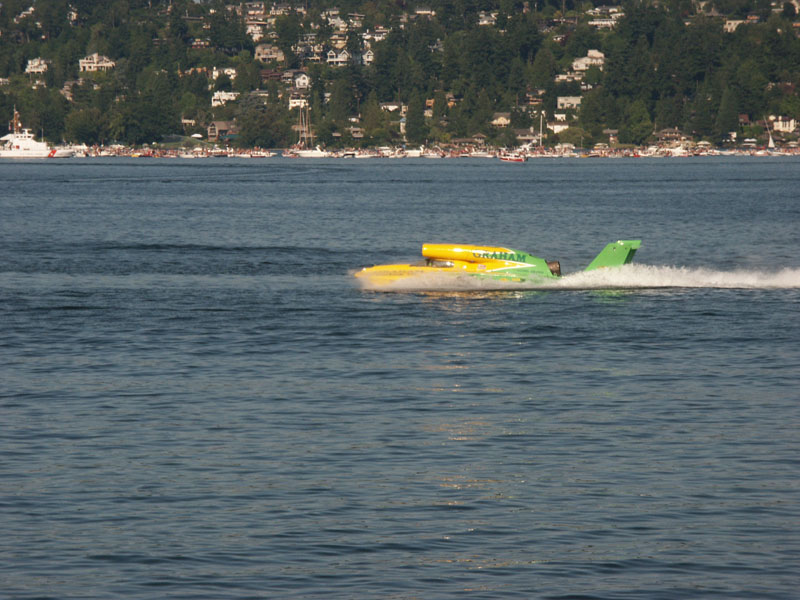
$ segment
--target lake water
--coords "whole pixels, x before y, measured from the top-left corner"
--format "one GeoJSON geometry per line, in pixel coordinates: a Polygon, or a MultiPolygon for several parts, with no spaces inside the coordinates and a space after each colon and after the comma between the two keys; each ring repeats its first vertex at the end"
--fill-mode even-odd
{"type": "Polygon", "coordinates": [[[517,165],[485,160],[274,160],[85,159],[0,163],[0,571],[0,596],[10,598],[546,598],[551,599],[796,598],[800,583],[800,317],[800,158],[766,158],[537,160],[517,165]],[[351,273],[364,265],[418,259],[423,241],[503,245],[560,261],[566,276],[553,286],[475,289],[382,292],[359,289],[351,273]],[[577,274],[606,243],[619,239],[643,239],[633,265],[614,271],[577,274]]]}

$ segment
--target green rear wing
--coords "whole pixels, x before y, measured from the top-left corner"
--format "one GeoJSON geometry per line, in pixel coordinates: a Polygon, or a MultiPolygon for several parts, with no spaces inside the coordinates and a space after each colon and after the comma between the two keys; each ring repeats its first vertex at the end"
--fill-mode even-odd
{"type": "Polygon", "coordinates": [[[622,266],[631,262],[636,251],[641,246],[641,240],[618,240],[620,241],[610,243],[603,249],[587,267],[586,271],[602,268],[622,266]]]}

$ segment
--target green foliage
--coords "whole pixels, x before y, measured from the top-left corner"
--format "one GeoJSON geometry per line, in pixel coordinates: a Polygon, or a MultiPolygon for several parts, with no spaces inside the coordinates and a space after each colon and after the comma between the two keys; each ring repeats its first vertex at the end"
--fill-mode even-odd
{"type": "Polygon", "coordinates": [[[411,144],[419,144],[424,142],[428,134],[428,129],[425,122],[423,101],[417,90],[414,90],[409,101],[406,119],[406,137],[411,144]]]}
{"type": "Polygon", "coordinates": [[[235,144],[241,147],[260,147],[264,148],[285,147],[291,144],[291,132],[287,111],[274,104],[264,104],[256,100],[240,102],[240,109],[237,115],[236,120],[240,132],[235,144]]]}
{"type": "MultiPolygon", "coordinates": [[[[519,0],[410,2],[346,0],[339,2],[309,0],[307,16],[292,12],[275,19],[274,40],[287,56],[286,67],[306,67],[313,83],[308,95],[314,126],[333,143],[333,132],[345,134],[349,119],[360,113],[367,143],[388,143],[396,134],[399,118],[380,111],[380,102],[401,101],[410,105],[406,121],[408,141],[441,140],[483,132],[508,142],[488,125],[494,112],[511,112],[515,127],[529,127],[528,93],[544,89],[544,111],[551,117],[559,95],[580,95],[584,98],[578,115],[581,134],[599,141],[605,128],[619,129],[622,142],[645,143],[654,130],[675,126],[694,136],[718,140],[739,127],[738,114],[747,114],[753,123],[772,113],[800,118],[800,43],[792,24],[797,12],[791,3],[781,3],[774,14],[766,0],[712,0],[711,6],[727,18],[760,17],[761,22],[742,24],[732,33],[723,32],[723,19],[701,16],[689,0],[624,3],[625,16],[614,30],[605,33],[587,25],[586,8],[599,4],[556,0],[530,3],[527,13],[519,0]],[[346,48],[357,57],[366,46],[360,34],[367,28],[390,27],[386,40],[371,43],[375,63],[337,68],[322,64],[303,64],[293,51],[301,34],[314,32],[327,50],[333,30],[319,15],[335,4],[343,15],[353,12],[365,14],[365,28],[346,31],[346,48]],[[605,52],[604,69],[591,68],[580,83],[555,84],[554,77],[593,48],[605,52]],[[578,17],[576,24],[547,22],[563,10],[578,17]],[[480,11],[497,13],[496,26],[477,25],[480,11]],[[409,15],[424,5],[436,11],[431,18],[409,15]],[[424,118],[424,100],[434,98],[433,119],[424,118]],[[452,108],[446,106],[449,96],[458,100],[452,108]]],[[[26,127],[44,131],[48,139],[101,143],[113,140],[147,144],[179,130],[181,115],[204,122],[215,114],[239,119],[240,141],[271,145],[291,141],[287,131],[295,119],[287,109],[287,85],[261,81],[261,66],[253,60],[254,45],[246,31],[239,4],[229,0],[111,0],[102,3],[89,0],[8,0],[0,9],[0,76],[11,80],[0,92],[0,118],[9,119],[14,103],[21,109],[26,127]],[[95,51],[114,59],[117,68],[108,73],[78,73],[78,60],[95,51]],[[209,86],[243,93],[239,105],[211,111],[209,86]],[[235,67],[236,79],[222,76],[213,82],[192,67],[235,67]],[[52,61],[45,75],[33,77],[24,73],[28,60],[38,57],[52,61]],[[269,92],[268,106],[246,99],[249,92],[260,88],[269,92]],[[191,48],[194,39],[210,41],[210,48],[191,48]],[[31,17],[14,19],[32,4],[36,12],[31,17]],[[57,91],[66,85],[73,97],[69,102],[57,91]],[[75,7],[79,19],[70,23],[67,8],[75,7]],[[32,85],[36,78],[45,82],[46,88],[32,85]]]]}
{"type": "Polygon", "coordinates": [[[105,142],[105,134],[106,126],[105,119],[101,111],[96,108],[88,108],[86,109],[74,110],[67,115],[65,119],[65,137],[67,141],[75,143],[91,145],[99,144],[105,142]]]}
{"type": "Polygon", "coordinates": [[[733,89],[727,87],[722,96],[714,127],[714,133],[718,140],[724,139],[729,132],[736,131],[738,124],[738,100],[733,89]]]}
{"type": "Polygon", "coordinates": [[[653,125],[644,100],[638,99],[628,106],[625,112],[624,119],[624,124],[620,131],[620,142],[625,143],[643,144],[653,132],[653,125]]]}

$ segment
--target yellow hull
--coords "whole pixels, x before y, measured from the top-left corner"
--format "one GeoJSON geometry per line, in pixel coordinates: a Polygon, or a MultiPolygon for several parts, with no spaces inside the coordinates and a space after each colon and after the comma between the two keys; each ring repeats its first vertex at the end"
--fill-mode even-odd
{"type": "Polygon", "coordinates": [[[422,254],[427,260],[418,264],[392,264],[367,267],[355,273],[355,277],[370,287],[382,287],[420,276],[436,275],[455,276],[463,275],[472,276],[486,276],[506,281],[522,281],[523,277],[515,277],[512,269],[530,266],[514,260],[517,251],[505,247],[441,244],[423,244],[422,254]],[[503,270],[502,274],[497,272],[503,270]]]}

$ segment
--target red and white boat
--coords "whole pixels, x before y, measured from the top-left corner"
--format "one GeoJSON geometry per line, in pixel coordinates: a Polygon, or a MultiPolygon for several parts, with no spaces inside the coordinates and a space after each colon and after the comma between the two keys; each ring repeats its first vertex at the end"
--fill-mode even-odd
{"type": "Polygon", "coordinates": [[[37,158],[70,157],[74,155],[74,151],[66,148],[62,149],[53,148],[44,142],[37,141],[29,129],[22,128],[19,114],[15,107],[12,121],[9,124],[10,133],[0,138],[0,158],[28,158],[33,159],[37,158]]]}

